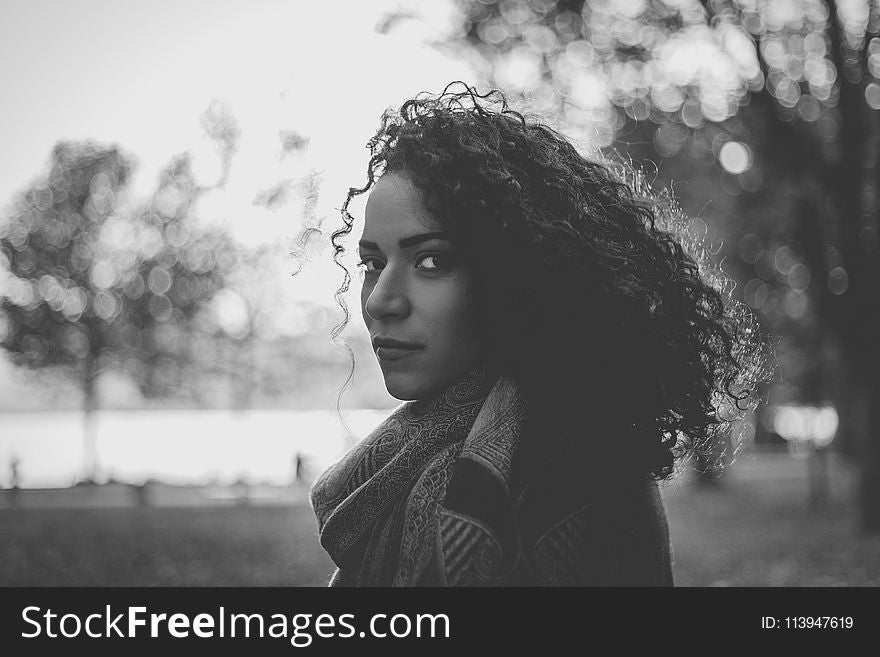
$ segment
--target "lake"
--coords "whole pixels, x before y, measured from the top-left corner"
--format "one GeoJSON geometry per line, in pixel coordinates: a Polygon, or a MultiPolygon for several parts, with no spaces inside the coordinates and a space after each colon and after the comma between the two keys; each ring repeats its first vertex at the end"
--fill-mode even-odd
{"type": "MultiPolygon", "coordinates": [[[[95,412],[98,481],[114,480],[136,484],[151,479],[180,484],[229,483],[241,479],[254,483],[286,484],[292,480],[296,455],[301,455],[311,473],[319,472],[337,459],[353,444],[364,437],[388,415],[388,410],[345,410],[342,415],[345,425],[336,411],[320,410],[111,410],[95,412]]],[[[0,412],[0,485],[7,487],[12,483],[11,463],[17,458],[19,485],[26,488],[67,487],[84,475],[84,440],[83,413],[60,411],[56,412],[0,412]]]]}

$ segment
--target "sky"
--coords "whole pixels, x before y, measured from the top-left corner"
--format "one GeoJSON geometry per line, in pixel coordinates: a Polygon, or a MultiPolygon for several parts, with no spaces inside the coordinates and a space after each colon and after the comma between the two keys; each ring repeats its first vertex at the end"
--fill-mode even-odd
{"type": "MultiPolygon", "coordinates": [[[[339,0],[331,4],[296,0],[160,0],[119,2],[115,0],[18,1],[0,0],[0,143],[0,207],[46,170],[52,146],[61,139],[91,139],[120,145],[138,163],[130,189],[133,198],[145,196],[155,185],[159,171],[176,153],[193,152],[196,173],[211,183],[219,164],[198,120],[213,99],[226,103],[238,121],[243,134],[226,189],[205,198],[199,210],[209,220],[227,221],[241,241],[259,244],[295,234],[299,224],[296,202],[274,212],[252,205],[255,195],[283,179],[317,173],[322,181],[317,212],[335,225],[347,187],[363,182],[366,160],[364,145],[374,131],[381,111],[422,90],[438,91],[454,78],[475,81],[470,67],[424,44],[427,39],[443,34],[450,22],[452,2],[419,3],[396,0],[339,0]],[[293,130],[310,140],[304,154],[280,160],[279,131],[293,130]],[[397,7],[418,15],[387,35],[374,29],[386,12],[397,7]]],[[[304,277],[314,279],[300,288],[322,301],[339,274],[325,263],[304,277]]]]}

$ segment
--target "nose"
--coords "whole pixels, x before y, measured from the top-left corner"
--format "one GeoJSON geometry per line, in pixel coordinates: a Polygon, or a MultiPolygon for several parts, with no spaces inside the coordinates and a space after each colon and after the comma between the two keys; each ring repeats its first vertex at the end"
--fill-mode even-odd
{"type": "Polygon", "coordinates": [[[367,315],[374,320],[389,318],[404,318],[410,313],[410,306],[404,277],[400,272],[395,272],[391,266],[386,266],[379,274],[371,289],[364,287],[363,292],[367,294],[364,309],[367,315]]]}

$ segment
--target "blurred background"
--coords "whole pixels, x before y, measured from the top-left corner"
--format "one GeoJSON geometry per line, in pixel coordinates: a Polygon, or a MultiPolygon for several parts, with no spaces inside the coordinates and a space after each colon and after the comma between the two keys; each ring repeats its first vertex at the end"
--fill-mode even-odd
{"type": "Polygon", "coordinates": [[[328,241],[348,188],[365,182],[367,142],[383,110],[420,91],[438,92],[453,79],[503,89],[514,104],[566,132],[588,156],[612,148],[643,168],[656,185],[671,188],[698,235],[737,283],[733,294],[753,311],[773,343],[778,370],[761,406],[735,426],[751,445],[720,478],[685,472],[662,487],[671,525],[677,584],[697,586],[875,586],[880,584],[880,112],[880,4],[874,0],[462,0],[337,2],[196,0],[131,3],[0,0],[0,144],[0,585],[323,585],[333,567],[320,548],[306,493],[314,477],[377,424],[397,402],[386,393],[362,327],[355,283],[347,298],[353,317],[342,335],[357,358],[350,384],[350,353],[328,337],[343,315],[333,299],[344,272],[332,263],[328,241]]]}

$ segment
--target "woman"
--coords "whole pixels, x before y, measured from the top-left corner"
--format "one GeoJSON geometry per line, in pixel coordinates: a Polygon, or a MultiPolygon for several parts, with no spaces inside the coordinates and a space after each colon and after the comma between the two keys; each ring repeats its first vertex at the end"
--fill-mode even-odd
{"type": "Polygon", "coordinates": [[[668,529],[656,481],[670,476],[677,461],[696,455],[730,453],[727,427],[761,376],[761,345],[748,315],[701,278],[699,264],[658,222],[674,225],[678,214],[671,201],[643,194],[636,179],[622,181],[610,167],[585,159],[563,136],[510,110],[498,91],[482,96],[469,86],[455,92],[452,85],[437,97],[422,95],[385,115],[370,147],[367,185],[350,190],[342,212],[345,225],[332,236],[337,259],[344,249],[339,240],[354,229],[348,206],[353,197],[369,192],[360,241],[363,315],[389,394],[406,402],[317,481],[311,493],[322,543],[338,566],[330,585],[673,585],[668,529]]]}

